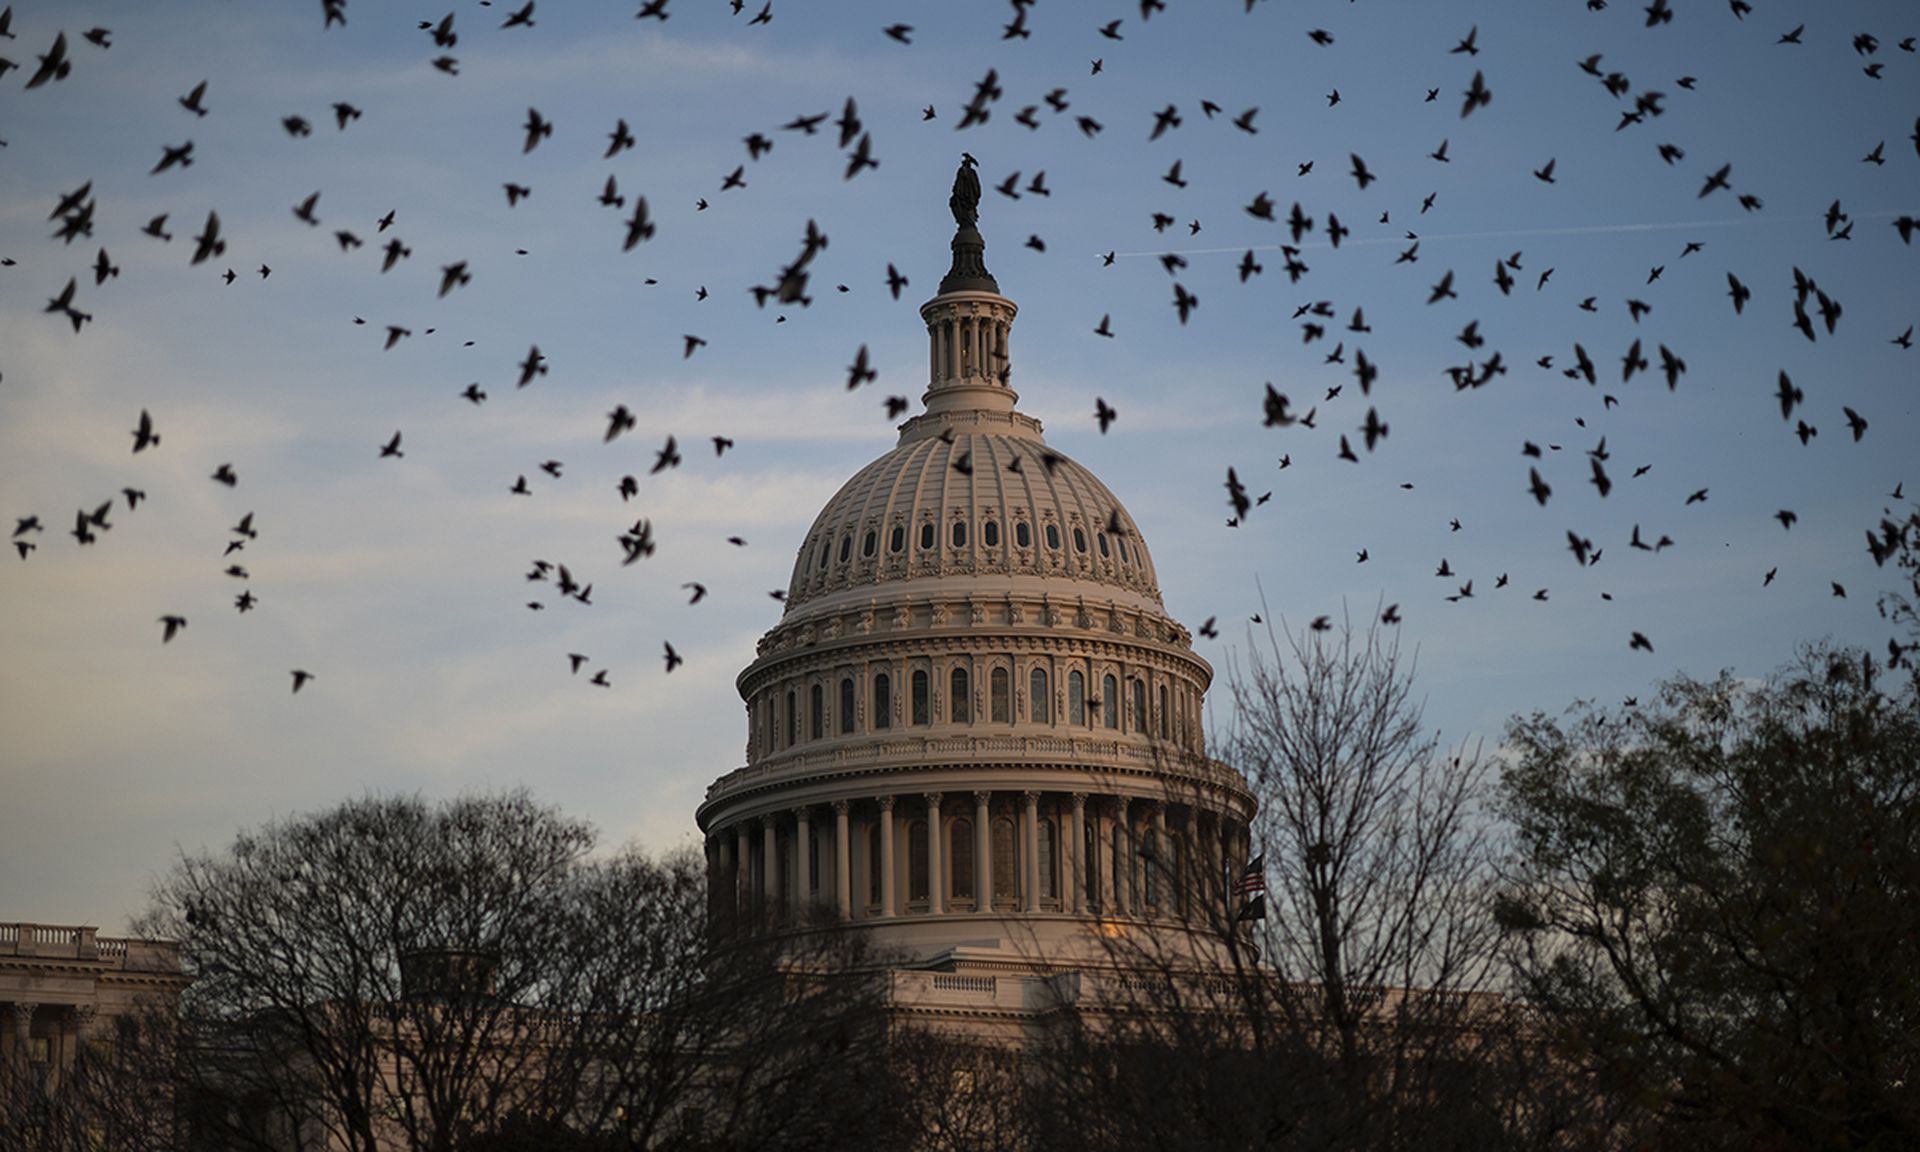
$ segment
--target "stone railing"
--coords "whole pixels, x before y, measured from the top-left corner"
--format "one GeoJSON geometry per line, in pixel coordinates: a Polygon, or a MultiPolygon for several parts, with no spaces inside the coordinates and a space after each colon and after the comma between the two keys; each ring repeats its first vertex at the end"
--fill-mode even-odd
{"type": "Polygon", "coordinates": [[[1246,790],[1240,775],[1224,763],[1189,754],[1168,752],[1166,746],[1124,740],[1038,735],[911,737],[861,741],[823,749],[790,751],[719,776],[708,788],[705,799],[709,802],[758,784],[794,779],[834,770],[907,766],[918,768],[948,764],[977,764],[983,761],[1056,762],[1123,773],[1144,773],[1188,780],[1234,791],[1246,790]]]}
{"type": "Polygon", "coordinates": [[[178,944],[170,941],[99,937],[96,928],[88,926],[60,926],[29,923],[0,923],[0,957],[11,957],[82,961],[122,970],[178,972],[180,968],[178,944]]]}

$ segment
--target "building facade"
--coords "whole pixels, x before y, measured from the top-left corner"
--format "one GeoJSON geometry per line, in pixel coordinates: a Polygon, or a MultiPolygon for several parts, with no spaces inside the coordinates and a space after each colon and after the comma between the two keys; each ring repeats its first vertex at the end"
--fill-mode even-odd
{"type": "Polygon", "coordinates": [[[820,511],[799,548],[781,617],[738,680],[748,722],[746,764],[713,782],[696,816],[706,838],[712,923],[718,933],[796,930],[823,920],[857,928],[902,960],[893,977],[903,997],[988,1000],[987,1008],[1027,1016],[1061,984],[1052,974],[1102,964],[1114,935],[1149,929],[1205,953],[1246,853],[1253,800],[1238,772],[1206,756],[1201,707],[1213,670],[1192,648],[1190,632],[1165,612],[1147,543],[1123,505],[1089,470],[1047,446],[1040,423],[1016,409],[1009,335],[1018,310],[986,269],[965,166],[955,184],[953,262],[936,296],[920,308],[930,345],[924,411],[900,425],[898,446],[857,472],[820,511]]]}

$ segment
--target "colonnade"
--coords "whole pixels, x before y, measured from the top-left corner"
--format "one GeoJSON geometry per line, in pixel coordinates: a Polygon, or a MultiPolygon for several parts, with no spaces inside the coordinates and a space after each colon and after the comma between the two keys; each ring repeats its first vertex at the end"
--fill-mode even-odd
{"type": "Polygon", "coordinates": [[[716,926],[793,924],[824,913],[854,921],[949,915],[1041,914],[1202,919],[1228,907],[1228,887],[1247,859],[1247,826],[1229,813],[1200,804],[1113,793],[1002,790],[873,794],[801,806],[717,824],[706,840],[711,922],[716,926]]]}

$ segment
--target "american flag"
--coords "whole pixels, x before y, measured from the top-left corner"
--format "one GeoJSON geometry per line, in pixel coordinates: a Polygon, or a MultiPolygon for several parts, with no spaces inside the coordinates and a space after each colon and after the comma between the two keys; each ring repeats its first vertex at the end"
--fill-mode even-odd
{"type": "Polygon", "coordinates": [[[1264,875],[1264,853],[1250,860],[1240,877],[1234,881],[1231,891],[1236,896],[1250,896],[1264,894],[1266,887],[1264,875]]]}

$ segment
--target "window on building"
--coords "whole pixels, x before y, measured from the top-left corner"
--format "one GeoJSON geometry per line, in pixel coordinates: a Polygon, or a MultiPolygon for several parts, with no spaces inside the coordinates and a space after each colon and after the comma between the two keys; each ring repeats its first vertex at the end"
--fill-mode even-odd
{"type": "Polygon", "coordinates": [[[1169,737],[1169,706],[1167,686],[1163,684],[1158,689],[1158,733],[1162,739],[1169,737]]]}
{"type": "Polygon", "coordinates": [[[1155,827],[1147,824],[1142,831],[1142,845],[1144,892],[1144,901],[1147,906],[1157,908],[1159,904],[1161,871],[1167,865],[1161,854],[1163,847],[1155,827]]]}
{"type": "Polygon", "coordinates": [[[826,732],[825,700],[823,687],[816,683],[810,686],[809,697],[810,738],[817,740],[823,738],[826,732]]]}
{"type": "Polygon", "coordinates": [[[1048,549],[1057,551],[1061,547],[1057,525],[1049,523],[1045,527],[1046,541],[1048,549]]]}
{"type": "Polygon", "coordinates": [[[818,567],[823,570],[828,566],[831,549],[831,544],[830,540],[823,539],[818,546],[818,567]]]}
{"type": "Polygon", "coordinates": [[[874,680],[874,706],[872,728],[877,729],[887,729],[891,727],[892,706],[890,677],[886,672],[876,673],[874,680]]]}
{"type": "MultiPolygon", "coordinates": [[[[1117,909],[1135,911],[1137,907],[1133,898],[1132,883],[1132,870],[1126,847],[1127,831],[1121,822],[1116,822],[1113,828],[1111,851],[1113,883],[1117,909]]],[[[1122,820],[1126,819],[1123,810],[1122,820]]]]}
{"type": "Polygon", "coordinates": [[[1077,552],[1084,554],[1087,550],[1086,538],[1083,531],[1079,526],[1075,526],[1072,531],[1075,548],[1077,552]]]}
{"type": "Polygon", "coordinates": [[[1051,724],[1051,695],[1049,689],[1048,674],[1044,669],[1036,667],[1030,671],[1030,709],[1032,721],[1038,724],[1051,724]]]}
{"type": "Polygon", "coordinates": [[[1005,667],[995,667],[990,674],[990,720],[994,723],[1011,723],[1010,685],[1010,674],[1005,667]]]}
{"type": "Polygon", "coordinates": [[[850,677],[843,677],[840,683],[839,702],[839,716],[838,729],[841,734],[853,733],[856,708],[856,692],[854,680],[850,677]]]}
{"type": "Polygon", "coordinates": [[[839,562],[844,564],[849,559],[852,545],[852,539],[851,535],[842,537],[839,552],[839,562]]]}
{"type": "Polygon", "coordinates": [[[1116,537],[1116,544],[1120,558],[1123,563],[1130,563],[1131,561],[1125,538],[1124,536],[1116,537]]]}
{"type": "Polygon", "coordinates": [[[901,553],[905,546],[905,530],[903,525],[895,525],[890,533],[889,548],[891,553],[901,553]]]}
{"type": "Polygon", "coordinates": [[[795,690],[790,689],[786,694],[787,729],[786,740],[787,746],[793,746],[800,742],[800,717],[795,690]]]}
{"type": "Polygon", "coordinates": [[[929,673],[924,670],[915,670],[911,677],[911,696],[912,724],[922,726],[930,724],[929,673]]]}
{"type": "Polygon", "coordinates": [[[965,521],[956,520],[952,525],[950,534],[952,546],[957,549],[965,547],[967,540],[967,526],[965,521]]]}
{"type": "Polygon", "coordinates": [[[931,550],[935,547],[936,531],[935,525],[930,521],[922,524],[920,535],[919,548],[923,551],[931,550]]]}
{"type": "Polygon", "coordinates": [[[927,838],[927,823],[924,819],[910,822],[907,833],[909,839],[908,852],[908,900],[913,901],[926,901],[928,897],[929,862],[927,838]]]}
{"type": "Polygon", "coordinates": [[[1040,894],[1042,898],[1058,898],[1055,823],[1050,819],[1042,819],[1038,826],[1038,859],[1040,894]]]}
{"type": "Polygon", "coordinates": [[[950,673],[949,696],[949,714],[952,722],[958,724],[970,723],[971,716],[971,698],[968,671],[963,668],[954,668],[950,673]]]}
{"type": "Polygon", "coordinates": [[[1097,542],[1100,554],[1104,558],[1111,556],[1108,539],[1106,532],[1101,532],[1097,534],[1097,542]]]}
{"type": "Polygon", "coordinates": [[[1120,722],[1120,703],[1116,679],[1111,675],[1103,676],[1101,705],[1104,713],[1104,727],[1118,730],[1120,722]]]}
{"type": "Polygon", "coordinates": [[[983,526],[983,543],[988,547],[997,547],[1000,542],[1000,530],[998,520],[988,520],[983,526]]]}
{"type": "Polygon", "coordinates": [[[862,555],[866,558],[872,558],[877,552],[877,535],[876,531],[869,529],[864,536],[862,547],[862,555]]]}
{"type": "Polygon", "coordinates": [[[1015,527],[1015,536],[1016,544],[1023,549],[1031,546],[1031,534],[1029,526],[1025,521],[1017,521],[1015,527]]]}
{"type": "Polygon", "coordinates": [[[1017,872],[1016,836],[1013,820],[1000,816],[992,821],[991,830],[993,880],[993,897],[996,902],[1009,901],[1017,902],[1019,895],[1017,872]]]}
{"type": "Polygon", "coordinates": [[[1147,699],[1145,681],[1139,678],[1133,678],[1131,682],[1132,687],[1133,731],[1144,734],[1148,731],[1147,699]]]}
{"type": "Polygon", "coordinates": [[[1084,726],[1086,722],[1086,704],[1085,681],[1083,673],[1077,669],[1070,671],[1068,679],[1068,695],[1069,723],[1078,726],[1084,726]]]}
{"type": "Polygon", "coordinates": [[[949,896],[955,899],[970,899],[974,897],[975,860],[974,855],[974,828],[970,819],[962,817],[953,821],[949,829],[950,842],[948,881],[949,896]]]}

